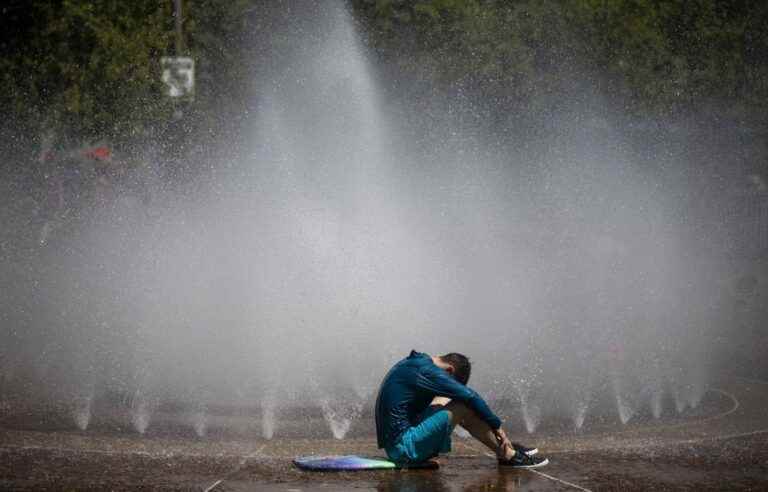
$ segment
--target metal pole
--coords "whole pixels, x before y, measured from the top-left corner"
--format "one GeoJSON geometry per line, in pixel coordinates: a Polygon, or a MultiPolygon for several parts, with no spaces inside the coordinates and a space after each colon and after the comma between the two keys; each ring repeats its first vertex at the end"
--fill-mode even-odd
{"type": "Polygon", "coordinates": [[[183,45],[182,22],[182,0],[174,0],[175,20],[176,38],[175,49],[177,57],[183,55],[183,45]]]}

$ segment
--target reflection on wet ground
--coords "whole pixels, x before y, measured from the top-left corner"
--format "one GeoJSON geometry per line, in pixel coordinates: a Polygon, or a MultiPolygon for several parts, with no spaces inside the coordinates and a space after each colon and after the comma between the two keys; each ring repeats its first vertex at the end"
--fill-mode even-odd
{"type": "MultiPolygon", "coordinates": [[[[528,471],[508,470],[498,470],[494,468],[486,470],[480,473],[465,469],[457,469],[450,473],[431,471],[382,474],[377,480],[363,481],[352,480],[348,482],[328,481],[312,482],[308,484],[260,484],[256,486],[259,490],[276,491],[305,491],[321,489],[335,490],[344,489],[367,490],[381,492],[439,492],[480,491],[530,491],[534,490],[545,491],[579,490],[528,471]]],[[[244,481],[231,480],[214,489],[224,491],[253,490],[254,484],[244,481]]]]}
{"type": "Polygon", "coordinates": [[[283,438],[268,440],[202,439],[93,432],[34,430],[34,421],[22,429],[0,425],[0,490],[78,489],[139,489],[236,491],[255,490],[289,491],[322,490],[428,491],[626,490],[768,490],[768,414],[763,410],[768,402],[768,383],[731,378],[710,388],[713,404],[709,411],[688,420],[627,426],[617,430],[575,434],[539,435],[530,437],[552,461],[550,465],[538,471],[500,470],[475,441],[457,438],[451,454],[441,458],[440,470],[425,470],[330,473],[303,472],[292,466],[291,459],[297,455],[342,454],[381,455],[371,437],[342,440],[283,438]]]}

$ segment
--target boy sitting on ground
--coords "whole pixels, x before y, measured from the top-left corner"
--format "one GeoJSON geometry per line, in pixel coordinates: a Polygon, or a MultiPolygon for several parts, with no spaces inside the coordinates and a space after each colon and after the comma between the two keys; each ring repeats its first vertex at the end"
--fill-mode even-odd
{"type": "Polygon", "coordinates": [[[412,351],[408,357],[395,364],[386,376],[380,387],[376,404],[376,420],[378,447],[385,449],[390,460],[401,465],[412,465],[421,463],[451,450],[451,433],[456,425],[460,425],[496,454],[499,466],[507,466],[515,468],[533,468],[548,465],[548,459],[537,456],[538,449],[510,442],[503,429],[501,421],[478,394],[467,386],[472,366],[466,356],[457,353],[435,356],[412,351]]]}

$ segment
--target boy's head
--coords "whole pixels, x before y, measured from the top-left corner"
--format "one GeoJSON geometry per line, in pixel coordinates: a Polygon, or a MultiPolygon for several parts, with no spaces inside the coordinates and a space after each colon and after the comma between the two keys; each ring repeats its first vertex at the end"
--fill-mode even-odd
{"type": "Polygon", "coordinates": [[[447,370],[457,381],[464,385],[466,385],[469,379],[471,371],[471,364],[469,360],[465,355],[457,353],[448,353],[448,354],[440,356],[441,361],[449,365],[452,368],[447,370]]]}

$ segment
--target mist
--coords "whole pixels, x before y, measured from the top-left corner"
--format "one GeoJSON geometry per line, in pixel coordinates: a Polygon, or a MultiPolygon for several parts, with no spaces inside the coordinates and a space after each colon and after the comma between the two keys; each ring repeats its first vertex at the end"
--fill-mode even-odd
{"type": "Polygon", "coordinates": [[[91,401],[110,401],[123,406],[135,430],[144,434],[159,408],[174,401],[197,417],[198,434],[204,433],[205,416],[215,406],[259,407],[265,437],[281,433],[280,408],[320,409],[335,437],[340,438],[364,415],[387,368],[414,349],[431,353],[463,352],[474,362],[471,386],[503,406],[505,414],[531,433],[549,422],[577,430],[601,417],[623,424],[640,417],[654,418],[698,407],[710,379],[729,368],[721,345],[736,329],[730,322],[734,280],[746,275],[739,248],[753,232],[747,221],[736,227],[729,212],[735,199],[722,191],[726,183],[742,183],[741,169],[721,175],[720,184],[700,177],[697,159],[708,162],[722,150],[716,141],[702,141],[695,121],[635,121],[604,100],[586,75],[573,81],[579,100],[552,99],[546,112],[515,116],[524,124],[491,130],[486,114],[458,88],[434,88],[429,98],[416,98],[408,83],[379,66],[348,8],[329,2],[298,19],[266,65],[254,59],[252,104],[244,108],[242,139],[222,135],[220,148],[235,148],[228,158],[184,163],[204,170],[186,182],[169,186],[148,146],[145,163],[127,179],[142,185],[120,189],[80,211],[71,234],[48,234],[19,197],[24,187],[10,175],[4,186],[8,198],[4,243],[0,396],[67,406],[79,428],[87,428],[91,401]],[[34,231],[34,243],[13,235],[27,226],[34,231]]]}

